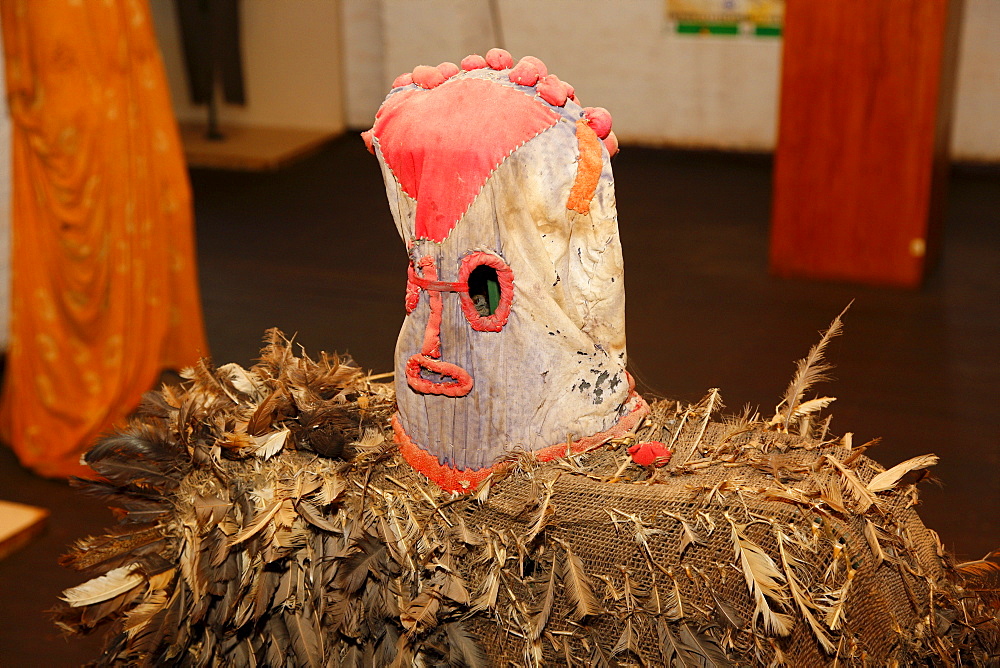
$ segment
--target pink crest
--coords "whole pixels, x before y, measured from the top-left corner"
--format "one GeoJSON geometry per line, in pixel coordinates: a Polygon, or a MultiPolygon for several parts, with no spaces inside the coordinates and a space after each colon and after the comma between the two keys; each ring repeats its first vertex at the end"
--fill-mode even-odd
{"type": "Polygon", "coordinates": [[[491,174],[517,147],[557,122],[561,116],[535,99],[512,87],[481,79],[463,79],[426,91],[415,89],[391,95],[384,103],[373,129],[383,157],[405,193],[417,201],[414,228],[414,236],[441,242],[447,237],[476,197],[491,174]]]}

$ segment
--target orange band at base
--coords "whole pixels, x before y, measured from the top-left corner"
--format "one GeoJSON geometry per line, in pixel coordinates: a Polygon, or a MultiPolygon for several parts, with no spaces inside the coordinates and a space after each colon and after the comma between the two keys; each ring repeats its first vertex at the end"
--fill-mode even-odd
{"type": "MultiPolygon", "coordinates": [[[[403,457],[412,468],[425,476],[445,491],[456,493],[470,493],[476,490],[483,481],[492,474],[496,465],[479,469],[460,469],[440,463],[437,457],[414,443],[402,427],[398,413],[392,417],[392,425],[396,442],[403,457]]],[[[629,397],[629,401],[636,400],[636,406],[608,430],[567,443],[561,443],[545,447],[533,453],[538,461],[543,462],[551,461],[567,454],[578,454],[598,447],[609,441],[623,436],[634,429],[649,412],[649,405],[633,389],[629,397]]]]}

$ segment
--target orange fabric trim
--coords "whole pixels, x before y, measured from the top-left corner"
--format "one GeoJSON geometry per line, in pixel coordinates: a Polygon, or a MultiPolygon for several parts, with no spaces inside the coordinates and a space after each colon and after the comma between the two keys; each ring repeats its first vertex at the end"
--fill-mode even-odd
{"type": "Polygon", "coordinates": [[[155,383],[162,369],[190,366],[207,353],[197,283],[190,187],[148,3],[111,3],[32,0],[28,2],[0,2],[7,89],[12,125],[12,321],[4,390],[0,406],[0,432],[24,465],[45,476],[94,475],[93,469],[80,464],[80,456],[100,434],[121,423],[155,383]]]}
{"type": "Polygon", "coordinates": [[[464,369],[454,364],[434,359],[423,354],[416,354],[409,358],[405,367],[405,374],[408,385],[418,392],[453,397],[461,397],[467,395],[473,389],[474,381],[469,373],[464,369]],[[429,380],[421,376],[422,369],[451,377],[455,381],[438,383],[429,380]]]}
{"type": "MultiPolygon", "coordinates": [[[[440,359],[441,353],[440,330],[443,314],[442,298],[439,291],[428,291],[429,305],[429,314],[424,339],[421,350],[421,355],[440,359]]],[[[430,256],[426,256],[420,260],[420,265],[423,269],[423,277],[433,282],[437,281],[438,275],[434,260],[430,256]]]]}
{"type": "Polygon", "coordinates": [[[410,357],[406,363],[405,374],[409,386],[421,393],[460,397],[469,393],[473,386],[473,380],[468,372],[455,364],[440,361],[441,351],[440,333],[443,308],[441,290],[449,291],[463,288],[467,290],[467,284],[439,282],[436,265],[432,256],[424,256],[416,264],[422,271],[422,276],[417,276],[412,262],[409,269],[406,298],[407,314],[411,313],[415,307],[421,290],[427,290],[430,310],[426,326],[421,352],[410,357]],[[454,382],[436,383],[422,377],[421,373],[423,369],[455,378],[454,382]]]}
{"type": "Polygon", "coordinates": [[[576,122],[576,135],[578,140],[579,154],[576,177],[567,202],[567,209],[573,210],[583,215],[590,214],[590,203],[595,193],[603,169],[602,150],[602,144],[595,132],[591,129],[588,120],[581,119],[576,122]]]}
{"type": "MultiPolygon", "coordinates": [[[[396,442],[404,459],[417,471],[446,491],[454,493],[472,493],[495,469],[498,465],[476,469],[460,469],[440,463],[437,457],[414,443],[402,427],[398,413],[391,419],[396,442]]],[[[598,447],[609,441],[622,436],[635,428],[650,410],[646,401],[633,390],[628,400],[637,400],[636,406],[610,429],[569,443],[555,444],[534,452],[535,457],[542,462],[550,461],[566,455],[568,449],[571,454],[578,454],[598,447]]]]}
{"type": "MultiPolygon", "coordinates": [[[[638,399],[638,403],[634,409],[623,417],[609,430],[587,437],[582,438],[569,444],[569,451],[573,454],[579,454],[596,448],[611,440],[621,437],[636,427],[639,423],[649,412],[649,407],[645,400],[633,391],[630,397],[638,399]]],[[[566,455],[567,451],[567,443],[560,443],[542,449],[534,453],[537,459],[542,462],[547,462],[566,455]]]]}
{"type": "Polygon", "coordinates": [[[392,419],[395,441],[399,447],[402,455],[412,468],[425,476],[444,490],[449,492],[472,493],[493,471],[493,467],[487,467],[479,470],[469,469],[459,469],[441,464],[436,456],[414,444],[401,425],[397,413],[392,419]]]}

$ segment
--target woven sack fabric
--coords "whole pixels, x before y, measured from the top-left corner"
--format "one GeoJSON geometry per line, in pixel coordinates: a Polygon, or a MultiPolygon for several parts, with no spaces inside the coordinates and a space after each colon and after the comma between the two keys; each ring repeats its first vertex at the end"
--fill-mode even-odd
{"type": "Polygon", "coordinates": [[[58,623],[76,633],[106,627],[109,639],[99,665],[346,665],[587,666],[734,665],[992,665],[1000,650],[993,562],[955,565],[915,512],[916,489],[901,473],[933,462],[913,462],[886,472],[846,438],[785,432],[761,421],[716,421],[717,392],[695,406],[660,400],[638,431],[590,451],[541,463],[529,453],[514,453],[471,495],[450,495],[412,469],[396,452],[389,423],[394,404],[391,386],[372,382],[346,359],[296,357],[281,335],[273,332],[257,366],[196,367],[185,386],[151,394],[131,426],[95,447],[86,459],[106,480],[89,488],[112,499],[122,521],[106,534],[80,541],[64,559],[89,579],[65,592],[58,623]],[[631,443],[656,440],[673,447],[673,459],[663,468],[638,466],[626,452],[631,443]]]}

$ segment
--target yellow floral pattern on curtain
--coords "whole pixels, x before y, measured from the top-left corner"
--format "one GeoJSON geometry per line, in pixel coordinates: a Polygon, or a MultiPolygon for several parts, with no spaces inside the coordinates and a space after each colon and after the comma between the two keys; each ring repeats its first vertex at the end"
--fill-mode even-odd
{"type": "Polygon", "coordinates": [[[78,461],[82,452],[99,436],[135,408],[143,392],[151,388],[162,369],[189,365],[206,352],[196,273],[190,189],[163,69],[146,0],[0,0],[12,134],[12,322],[4,391],[0,403],[0,429],[23,463],[45,476],[94,475],[78,461]]]}

